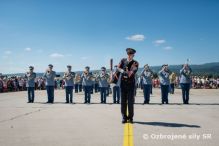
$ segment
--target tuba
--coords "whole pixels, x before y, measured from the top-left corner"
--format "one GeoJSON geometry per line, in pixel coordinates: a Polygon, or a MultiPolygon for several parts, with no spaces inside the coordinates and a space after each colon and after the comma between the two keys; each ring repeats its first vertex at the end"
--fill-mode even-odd
{"type": "Polygon", "coordinates": [[[78,73],[75,77],[75,82],[78,83],[81,81],[81,78],[79,74],[78,73]]]}

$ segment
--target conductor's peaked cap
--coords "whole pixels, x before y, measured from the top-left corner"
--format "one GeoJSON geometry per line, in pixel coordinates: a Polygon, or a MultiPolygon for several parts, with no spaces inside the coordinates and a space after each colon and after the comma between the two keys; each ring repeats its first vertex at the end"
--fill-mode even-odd
{"type": "Polygon", "coordinates": [[[51,64],[47,65],[50,67],[53,67],[53,65],[51,64]]]}
{"type": "Polygon", "coordinates": [[[136,50],[132,48],[127,48],[126,50],[127,54],[135,54],[136,52],[136,50]]]}
{"type": "Polygon", "coordinates": [[[34,69],[34,67],[33,66],[29,66],[30,69],[34,69]]]}

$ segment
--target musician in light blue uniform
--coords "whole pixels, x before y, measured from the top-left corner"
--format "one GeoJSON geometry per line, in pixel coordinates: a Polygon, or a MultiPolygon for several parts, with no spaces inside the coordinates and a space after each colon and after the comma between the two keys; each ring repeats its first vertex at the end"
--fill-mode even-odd
{"type": "Polygon", "coordinates": [[[26,80],[27,78],[26,85],[28,93],[28,102],[26,103],[32,103],[34,102],[35,94],[34,95],[35,83],[36,74],[34,71],[33,73],[34,67],[32,66],[29,67],[29,73],[28,71],[25,75],[26,80]]]}
{"type": "Polygon", "coordinates": [[[143,88],[144,96],[144,104],[149,104],[150,100],[150,96],[152,84],[152,79],[153,73],[150,69],[147,63],[144,67],[144,69],[141,74],[143,88]]]}
{"type": "Polygon", "coordinates": [[[168,99],[169,87],[170,83],[169,78],[170,72],[168,68],[168,66],[169,65],[165,64],[161,66],[163,67],[162,68],[158,73],[160,81],[161,90],[161,94],[162,104],[166,103],[167,104],[169,103],[168,99]]]}
{"type": "Polygon", "coordinates": [[[106,99],[107,95],[106,96],[107,92],[106,94],[109,84],[109,80],[110,76],[106,73],[106,68],[104,67],[101,68],[101,72],[97,77],[97,79],[99,83],[99,86],[101,98],[101,103],[105,103],[104,104],[106,103],[106,99]]]}
{"type": "Polygon", "coordinates": [[[48,68],[44,74],[43,76],[46,81],[46,87],[48,99],[47,103],[53,103],[54,101],[54,93],[55,81],[56,73],[57,72],[53,71],[53,66],[54,65],[50,64],[49,63],[48,68]]]}
{"type": "MultiPolygon", "coordinates": [[[[115,103],[119,104],[120,103],[120,99],[121,93],[120,95],[121,90],[120,87],[121,79],[121,75],[117,78],[119,78],[117,83],[113,85],[113,103],[115,103]]],[[[114,70],[113,74],[116,73],[117,69],[117,65],[114,66],[114,70]]]]}
{"type": "Polygon", "coordinates": [[[67,72],[65,72],[63,78],[65,83],[66,99],[66,103],[73,103],[73,91],[74,83],[75,73],[70,70],[72,69],[71,65],[67,65],[67,72]]]}
{"type": "Polygon", "coordinates": [[[84,98],[84,103],[88,103],[89,105],[91,98],[91,92],[93,84],[93,75],[91,71],[90,73],[90,67],[88,66],[84,68],[86,69],[85,70],[81,76],[82,81],[82,85],[84,90],[85,97],[84,98]]]}
{"type": "Polygon", "coordinates": [[[181,70],[180,71],[180,84],[182,91],[182,95],[183,103],[185,104],[189,104],[189,94],[191,82],[191,76],[192,70],[189,66],[188,64],[184,64],[181,70]]]}

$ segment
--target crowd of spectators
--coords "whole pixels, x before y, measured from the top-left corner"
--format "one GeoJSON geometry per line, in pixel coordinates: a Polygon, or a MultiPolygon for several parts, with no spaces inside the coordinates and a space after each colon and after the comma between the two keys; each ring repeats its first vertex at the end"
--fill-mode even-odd
{"type": "MultiPolygon", "coordinates": [[[[26,89],[26,80],[24,77],[14,76],[10,77],[2,76],[0,78],[0,92],[8,92],[21,91],[25,91],[26,89]]],[[[215,78],[213,77],[199,76],[193,76],[192,79],[192,87],[190,88],[199,89],[218,89],[219,87],[219,77],[215,78]]],[[[41,77],[37,77],[35,81],[35,90],[44,90],[46,89],[45,84],[45,80],[41,77]]],[[[55,89],[64,89],[64,82],[61,77],[55,79],[55,89]]],[[[153,88],[159,88],[160,86],[159,78],[154,78],[153,81],[153,85],[152,83],[153,88]]],[[[174,84],[176,88],[180,88],[179,79],[180,78],[176,76],[176,79],[174,80],[174,84]]],[[[138,85],[140,86],[139,82],[138,85]]]]}

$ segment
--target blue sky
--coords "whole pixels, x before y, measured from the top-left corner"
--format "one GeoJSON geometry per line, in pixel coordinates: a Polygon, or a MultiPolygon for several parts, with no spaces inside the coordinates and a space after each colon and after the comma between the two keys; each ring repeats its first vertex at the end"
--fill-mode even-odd
{"type": "Polygon", "coordinates": [[[109,59],[113,58],[116,65],[122,57],[126,57],[125,48],[132,47],[137,50],[135,57],[139,62],[141,67],[147,63],[150,65],[160,65],[165,63],[172,64],[181,64],[185,62],[187,58],[190,58],[192,64],[199,64],[209,62],[215,62],[219,61],[219,0],[0,0],[0,73],[10,73],[25,72],[29,65],[35,65],[35,72],[44,72],[48,64],[53,63],[55,71],[64,71],[67,64],[71,64],[74,70],[83,70],[84,66],[88,65],[93,69],[98,69],[102,66],[109,68],[109,59]]]}

